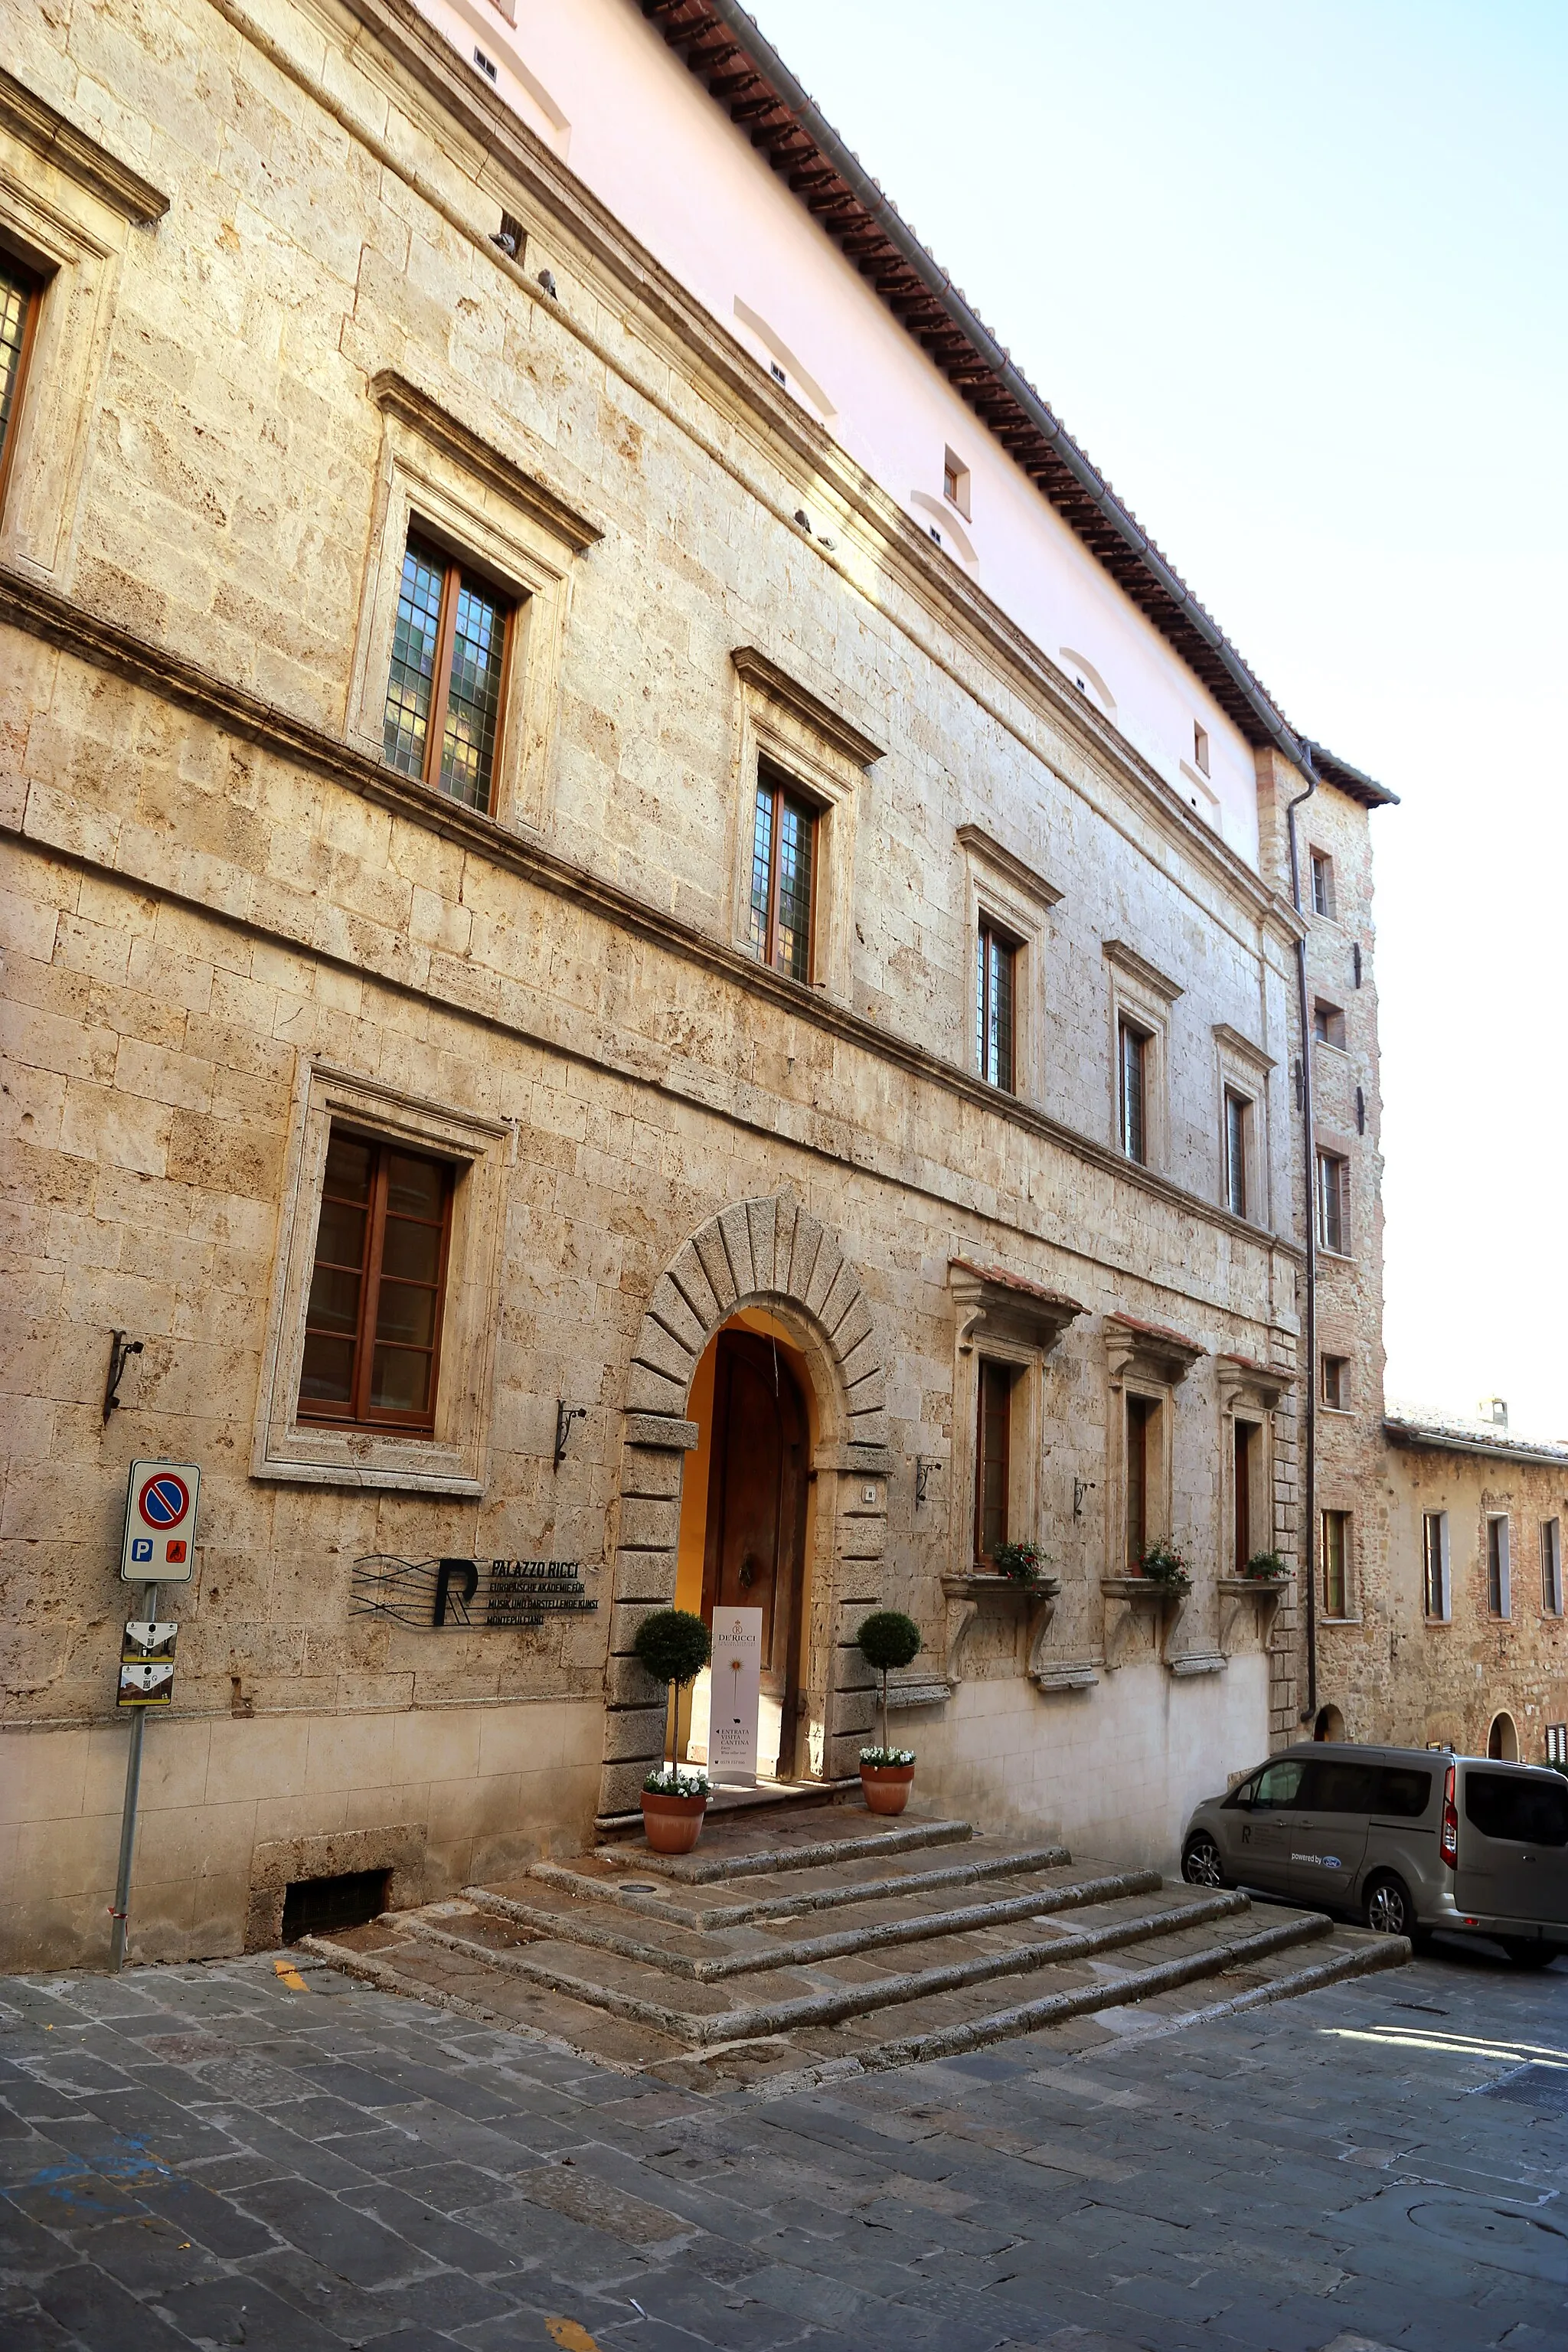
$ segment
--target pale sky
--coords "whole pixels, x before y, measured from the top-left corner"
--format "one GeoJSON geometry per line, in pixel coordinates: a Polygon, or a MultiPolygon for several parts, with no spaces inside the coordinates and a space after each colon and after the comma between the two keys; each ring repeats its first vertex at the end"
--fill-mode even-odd
{"type": "Polygon", "coordinates": [[[1568,1288],[1563,1242],[1568,1076],[1559,1026],[1568,950],[1564,571],[1568,551],[1568,8],[1548,5],[1267,5],[1265,0],[752,0],[756,17],[805,87],[1214,614],[1295,724],[1400,793],[1401,807],[1373,814],[1384,1115],[1388,1393],[1466,1412],[1500,1393],[1516,1432],[1568,1437],[1568,1288]]]}

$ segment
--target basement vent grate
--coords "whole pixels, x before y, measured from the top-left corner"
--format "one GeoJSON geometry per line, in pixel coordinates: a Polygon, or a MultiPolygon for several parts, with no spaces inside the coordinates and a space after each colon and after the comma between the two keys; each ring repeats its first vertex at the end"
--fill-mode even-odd
{"type": "Polygon", "coordinates": [[[374,1870],[290,1883],[286,1889],[281,1938],[285,1944],[295,1943],[307,1935],[331,1932],[367,1924],[385,1910],[389,1872],[374,1870]]]}

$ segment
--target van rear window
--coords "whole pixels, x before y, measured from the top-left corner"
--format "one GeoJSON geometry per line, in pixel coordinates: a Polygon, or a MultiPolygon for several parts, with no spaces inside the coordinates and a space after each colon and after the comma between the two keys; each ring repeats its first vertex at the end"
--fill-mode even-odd
{"type": "Polygon", "coordinates": [[[1471,1770],[1465,1774],[1464,1801],[1466,1820],[1481,1834],[1493,1838],[1547,1847],[1568,1846],[1568,1786],[1507,1774],[1471,1770]]]}

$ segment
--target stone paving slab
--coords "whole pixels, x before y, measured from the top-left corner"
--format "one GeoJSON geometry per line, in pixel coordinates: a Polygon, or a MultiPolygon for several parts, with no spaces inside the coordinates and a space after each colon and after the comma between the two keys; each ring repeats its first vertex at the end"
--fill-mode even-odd
{"type": "Polygon", "coordinates": [[[342,2348],[690,2352],[1556,2352],[1568,2338],[1568,1964],[1527,1978],[1479,1950],[1442,1949],[1408,1968],[1265,2008],[1184,2024],[1156,2000],[955,2057],[765,2096],[766,2084],[691,2093],[649,2069],[607,2068],[524,2023],[499,2027],[363,1985],[289,1954],[287,1982],[269,1958],[0,1983],[0,2338],[5,2352],[338,2351],[342,2348]]]}

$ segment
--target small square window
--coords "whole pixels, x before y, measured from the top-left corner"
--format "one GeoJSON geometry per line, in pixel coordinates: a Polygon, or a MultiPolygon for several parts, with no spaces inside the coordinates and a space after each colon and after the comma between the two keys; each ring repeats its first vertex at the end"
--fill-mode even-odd
{"type": "Polygon", "coordinates": [[[3,508],[27,366],[39,306],[39,288],[37,280],[4,252],[0,250],[0,513],[3,508]]]}
{"type": "Polygon", "coordinates": [[[1342,1356],[1325,1354],[1321,1357],[1321,1399],[1325,1406],[1331,1410],[1343,1412],[1351,1409],[1350,1360],[1342,1356]]]}
{"type": "Polygon", "coordinates": [[[992,1085],[1009,1093],[1015,1092],[1015,994],[1016,944],[984,920],[978,933],[976,973],[976,1047],[978,1073],[992,1085]]]}
{"type": "Polygon", "coordinates": [[[750,934],[752,949],[762,961],[803,982],[812,978],[812,939],[818,812],[772,771],[760,769],[753,827],[750,934]]]}
{"type": "Polygon", "coordinates": [[[473,62],[476,67],[492,85],[498,81],[498,69],[494,61],[485,53],[476,46],[473,50],[473,62]]]}
{"type": "Polygon", "coordinates": [[[970,515],[970,470],[950,447],[944,451],[943,480],[943,496],[966,520],[970,515]]]}
{"type": "Polygon", "coordinates": [[[1207,730],[1200,724],[1194,721],[1194,761],[1205,777],[1210,774],[1210,740],[1207,730]]]}
{"type": "Polygon", "coordinates": [[[1351,1513],[1341,1510],[1326,1509],[1321,1515],[1323,1606],[1326,1618],[1345,1620],[1350,1612],[1349,1583],[1351,1543],[1351,1513]]]}
{"type": "Polygon", "coordinates": [[[1317,1155],[1317,1190],[1318,1241],[1321,1247],[1336,1255],[1348,1255],[1350,1223],[1349,1162],[1342,1156],[1321,1150],[1317,1155]]]}
{"type": "Polygon", "coordinates": [[[1328,855],[1315,848],[1310,852],[1310,884],[1312,910],[1315,915],[1331,919],[1335,919],[1336,908],[1335,878],[1332,861],[1328,855]]]}
{"type": "Polygon", "coordinates": [[[1324,1000],[1316,1000],[1313,1009],[1313,1036],[1316,1041],[1343,1050],[1346,1043],[1345,1018],[1342,1009],[1324,1000]]]}
{"type": "Polygon", "coordinates": [[[450,560],[410,538],[404,559],[384,722],[384,755],[388,764],[480,811],[489,814],[500,745],[502,693],[511,612],[491,589],[450,560]]]}

